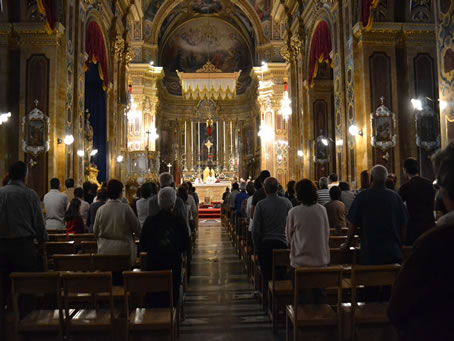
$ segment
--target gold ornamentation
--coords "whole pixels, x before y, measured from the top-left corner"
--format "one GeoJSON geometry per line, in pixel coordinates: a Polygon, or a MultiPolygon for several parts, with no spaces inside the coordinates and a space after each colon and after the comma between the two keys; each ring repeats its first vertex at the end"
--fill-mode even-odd
{"type": "Polygon", "coordinates": [[[283,45],[280,51],[281,55],[286,62],[286,63],[290,63],[292,59],[291,53],[286,45],[283,45]]]}
{"type": "Polygon", "coordinates": [[[117,57],[121,58],[125,45],[125,43],[123,39],[119,36],[117,36],[114,40],[112,46],[112,51],[117,57]]]}
{"type": "Polygon", "coordinates": [[[219,69],[218,69],[209,61],[207,61],[205,65],[201,66],[203,67],[199,69],[195,72],[200,73],[220,73],[223,71],[219,69]]]}
{"type": "Polygon", "coordinates": [[[128,65],[133,60],[134,56],[134,51],[132,47],[126,47],[123,52],[124,62],[128,65]]]}

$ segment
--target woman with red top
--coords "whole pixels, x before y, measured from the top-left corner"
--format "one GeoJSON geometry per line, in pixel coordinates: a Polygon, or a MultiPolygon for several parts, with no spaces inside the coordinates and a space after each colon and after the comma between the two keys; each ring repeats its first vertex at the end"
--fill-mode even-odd
{"type": "Polygon", "coordinates": [[[79,211],[82,202],[77,198],[72,199],[68,208],[65,214],[66,227],[66,231],[67,235],[72,234],[77,234],[84,233],[84,223],[79,211]]]}

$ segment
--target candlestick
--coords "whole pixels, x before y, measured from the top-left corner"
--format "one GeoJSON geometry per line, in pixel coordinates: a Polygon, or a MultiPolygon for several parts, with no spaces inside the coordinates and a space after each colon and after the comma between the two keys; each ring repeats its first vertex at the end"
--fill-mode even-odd
{"type": "Polygon", "coordinates": [[[230,121],[230,141],[231,139],[230,144],[230,153],[234,152],[233,151],[233,136],[232,125],[232,121],[230,121]]]}
{"type": "Polygon", "coordinates": [[[219,136],[218,121],[216,121],[216,161],[218,161],[219,147],[219,136]]]}
{"type": "Polygon", "coordinates": [[[200,150],[201,152],[200,143],[200,122],[198,122],[198,159],[200,164],[201,159],[200,150]]]}
{"type": "Polygon", "coordinates": [[[185,157],[187,160],[187,143],[186,145],[187,141],[187,123],[185,120],[184,125],[184,147],[185,157]]]}

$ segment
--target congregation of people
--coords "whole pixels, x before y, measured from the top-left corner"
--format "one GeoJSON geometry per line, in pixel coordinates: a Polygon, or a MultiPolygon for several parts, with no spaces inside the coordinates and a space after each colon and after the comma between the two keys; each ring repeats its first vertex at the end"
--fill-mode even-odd
{"type": "MultiPolygon", "coordinates": [[[[453,276],[449,270],[454,258],[449,252],[454,235],[454,143],[450,143],[446,148],[435,153],[432,159],[436,179],[435,183],[419,175],[418,160],[410,158],[402,162],[405,178],[398,189],[396,178],[381,164],[361,173],[359,189],[351,191],[348,181],[340,181],[336,174],[320,178],[317,183],[309,179],[288,182],[286,190],[267,170],[263,170],[255,181],[233,183],[223,195],[223,206],[227,207],[238,232],[241,219],[247,221],[249,240],[257,253],[264,284],[271,280],[273,249],[290,249],[290,267],[327,267],[330,263],[329,235],[340,235],[348,228],[347,237],[339,249],[346,252],[353,246],[359,245],[358,265],[403,264],[390,296],[389,319],[407,340],[438,339],[433,335],[453,335],[451,324],[454,295],[452,288],[453,276]],[[412,254],[403,262],[402,245],[414,246],[412,254]]],[[[182,256],[187,255],[188,282],[190,278],[192,244],[196,234],[199,199],[191,182],[184,183],[177,189],[171,173],[161,173],[158,184],[145,182],[130,205],[124,198],[124,184],[114,178],[100,188],[88,182],[75,188],[74,179],[65,179],[63,192],[58,178],[50,179],[50,190],[41,200],[35,192],[26,187],[27,165],[19,161],[10,166],[7,180],[0,189],[0,268],[3,310],[8,301],[10,273],[40,271],[40,262],[49,230],[57,230],[67,234],[93,233],[97,240],[97,254],[129,254],[131,269],[135,265],[139,252],[146,252],[146,270],[172,270],[174,305],[181,301],[182,256]]],[[[317,300],[326,301],[326,295],[320,291],[317,300]]]]}

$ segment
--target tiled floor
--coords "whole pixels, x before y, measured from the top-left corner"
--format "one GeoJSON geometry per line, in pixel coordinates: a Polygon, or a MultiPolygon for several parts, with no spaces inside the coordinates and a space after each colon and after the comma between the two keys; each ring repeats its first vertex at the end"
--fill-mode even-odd
{"type": "Polygon", "coordinates": [[[233,341],[247,340],[276,341],[285,339],[285,328],[281,328],[277,334],[273,334],[271,324],[258,299],[254,294],[254,290],[225,230],[221,225],[220,220],[201,220],[199,224],[199,230],[195,253],[193,257],[192,270],[193,274],[185,296],[184,310],[185,319],[181,324],[179,340],[185,341],[192,340],[233,341]]]}

